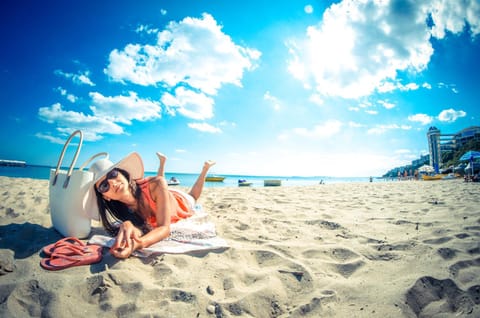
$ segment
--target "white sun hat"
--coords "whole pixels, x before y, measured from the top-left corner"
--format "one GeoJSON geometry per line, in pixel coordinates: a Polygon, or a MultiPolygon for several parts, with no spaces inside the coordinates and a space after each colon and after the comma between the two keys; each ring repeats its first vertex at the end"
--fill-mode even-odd
{"type": "Polygon", "coordinates": [[[94,187],[96,183],[110,171],[115,168],[119,168],[128,172],[130,176],[130,180],[136,180],[144,177],[144,167],[143,162],[139,154],[135,152],[134,151],[115,164],[108,159],[103,159],[97,160],[90,166],[89,171],[94,173],[93,180],[86,194],[83,202],[85,211],[90,218],[99,221],[100,217],[98,209],[97,199],[94,187]]]}

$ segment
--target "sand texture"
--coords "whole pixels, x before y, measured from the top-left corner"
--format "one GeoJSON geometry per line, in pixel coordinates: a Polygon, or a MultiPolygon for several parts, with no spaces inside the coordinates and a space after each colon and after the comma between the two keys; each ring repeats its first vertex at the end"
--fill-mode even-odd
{"type": "MultiPolygon", "coordinates": [[[[276,187],[206,188],[200,201],[216,226],[218,235],[228,241],[230,248],[217,251],[176,255],[166,254],[145,258],[115,259],[104,249],[101,263],[70,268],[60,271],[46,271],[38,265],[44,256],[41,248],[62,238],[51,226],[48,204],[48,181],[0,177],[0,317],[321,317],[480,317],[480,184],[466,183],[460,180],[436,181],[407,181],[333,184],[299,187],[276,187]]],[[[97,223],[92,233],[103,233],[97,223]]]]}

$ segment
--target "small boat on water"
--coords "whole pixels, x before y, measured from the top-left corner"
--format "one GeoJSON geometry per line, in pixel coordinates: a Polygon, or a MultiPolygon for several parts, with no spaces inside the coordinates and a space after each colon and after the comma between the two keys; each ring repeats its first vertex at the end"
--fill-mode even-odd
{"type": "Polygon", "coordinates": [[[451,173],[447,174],[442,174],[428,175],[424,175],[423,174],[422,179],[426,181],[443,180],[448,180],[455,179],[460,177],[460,175],[451,173]]]}
{"type": "Polygon", "coordinates": [[[436,174],[434,175],[422,175],[422,179],[425,181],[430,181],[441,180],[443,179],[445,175],[443,174],[436,174]]]}
{"type": "Polygon", "coordinates": [[[446,175],[443,175],[445,176],[441,179],[446,180],[448,180],[460,178],[462,176],[456,173],[450,173],[446,175]]]}
{"type": "Polygon", "coordinates": [[[167,181],[169,182],[167,182],[169,186],[179,185],[180,183],[180,182],[176,177],[172,177],[167,181]]]}
{"type": "Polygon", "coordinates": [[[272,180],[264,180],[264,186],[281,186],[281,180],[274,179],[272,180]]]}
{"type": "Polygon", "coordinates": [[[26,163],[25,161],[13,160],[2,160],[4,159],[0,160],[0,166],[18,167],[26,167],[26,163]]]}
{"type": "Polygon", "coordinates": [[[243,179],[239,179],[238,182],[238,186],[251,186],[252,184],[252,182],[248,182],[247,180],[243,179]]]}
{"type": "Polygon", "coordinates": [[[212,175],[213,176],[207,176],[206,179],[207,182],[223,182],[225,178],[225,177],[220,176],[216,176],[212,175]]]}

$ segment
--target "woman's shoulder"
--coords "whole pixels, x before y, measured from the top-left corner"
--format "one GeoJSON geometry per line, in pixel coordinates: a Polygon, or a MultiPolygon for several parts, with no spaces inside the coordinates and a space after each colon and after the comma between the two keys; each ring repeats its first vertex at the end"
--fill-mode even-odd
{"type": "Polygon", "coordinates": [[[158,176],[150,176],[144,178],[135,180],[135,181],[138,185],[142,185],[156,183],[160,183],[162,179],[166,179],[164,177],[158,176]]]}
{"type": "Polygon", "coordinates": [[[160,176],[150,176],[152,177],[148,177],[141,179],[136,180],[137,184],[138,185],[142,188],[147,188],[147,187],[152,191],[153,191],[162,187],[162,185],[167,186],[167,184],[164,177],[160,176]]]}

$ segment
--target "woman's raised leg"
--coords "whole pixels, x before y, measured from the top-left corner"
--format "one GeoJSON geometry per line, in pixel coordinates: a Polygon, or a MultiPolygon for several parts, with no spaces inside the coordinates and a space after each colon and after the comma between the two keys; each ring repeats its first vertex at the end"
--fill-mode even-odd
{"type": "Polygon", "coordinates": [[[159,152],[156,152],[157,157],[158,157],[160,162],[157,174],[157,176],[163,176],[164,178],[165,170],[164,172],[165,165],[167,158],[165,155],[159,152]]]}
{"type": "Polygon", "coordinates": [[[195,183],[192,187],[189,193],[195,200],[198,200],[203,190],[204,185],[206,176],[207,176],[208,170],[216,163],[215,161],[211,161],[209,160],[204,163],[202,170],[197,179],[195,183]]]}

